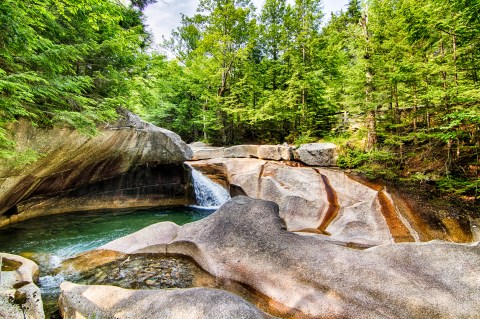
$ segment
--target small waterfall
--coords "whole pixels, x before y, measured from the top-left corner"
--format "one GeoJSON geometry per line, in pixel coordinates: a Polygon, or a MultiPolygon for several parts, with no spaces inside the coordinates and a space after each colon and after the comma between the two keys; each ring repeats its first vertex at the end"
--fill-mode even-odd
{"type": "Polygon", "coordinates": [[[231,198],[227,191],[221,186],[215,183],[207,177],[202,174],[193,168],[192,169],[192,182],[197,202],[198,205],[203,208],[216,209],[227,201],[231,198]]]}

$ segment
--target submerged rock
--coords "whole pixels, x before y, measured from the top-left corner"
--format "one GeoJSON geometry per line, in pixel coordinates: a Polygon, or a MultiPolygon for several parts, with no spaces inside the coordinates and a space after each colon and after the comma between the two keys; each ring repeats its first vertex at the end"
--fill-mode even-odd
{"type": "Polygon", "coordinates": [[[122,319],[126,318],[147,319],[153,318],[174,319],[192,319],[196,318],[211,319],[229,319],[233,318],[252,319],[271,318],[255,307],[236,295],[220,290],[203,288],[160,290],[131,290],[110,286],[86,286],[78,285],[65,281],[61,286],[61,295],[59,300],[60,310],[64,319],[83,318],[95,318],[100,319],[115,318],[122,319]]]}
{"type": "Polygon", "coordinates": [[[167,206],[187,204],[190,200],[189,192],[187,188],[189,177],[182,163],[193,156],[191,149],[174,133],[142,121],[137,116],[125,111],[117,123],[99,128],[99,133],[95,136],[85,136],[74,130],[66,128],[41,129],[33,126],[26,120],[20,120],[9,128],[19,151],[26,150],[36,151],[41,157],[31,163],[18,166],[14,163],[4,160],[0,162],[0,226],[38,216],[73,211],[138,207],[167,206]]]}
{"type": "Polygon", "coordinates": [[[135,253],[130,247],[134,242],[138,252],[183,254],[191,257],[204,269],[217,278],[241,283],[258,294],[270,298],[264,309],[281,317],[338,318],[477,318],[480,311],[480,283],[479,278],[480,250],[478,244],[457,244],[442,242],[389,244],[363,250],[351,249],[320,238],[298,234],[287,231],[276,203],[239,196],[226,203],[216,213],[200,221],[172,229],[162,223],[150,227],[148,232],[170,229],[170,236],[160,236],[153,240],[141,231],[108,244],[102,248],[135,253]]]}

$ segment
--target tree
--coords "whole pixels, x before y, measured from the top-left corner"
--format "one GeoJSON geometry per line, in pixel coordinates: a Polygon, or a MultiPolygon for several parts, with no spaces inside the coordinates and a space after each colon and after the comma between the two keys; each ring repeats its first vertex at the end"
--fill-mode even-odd
{"type": "Polygon", "coordinates": [[[40,125],[65,125],[77,128],[83,132],[93,133],[97,122],[109,120],[115,116],[115,108],[123,105],[121,96],[128,96],[126,84],[130,76],[129,72],[143,48],[148,45],[149,37],[142,24],[141,12],[131,7],[126,7],[107,0],[103,1],[84,0],[75,2],[60,2],[51,0],[21,1],[4,0],[0,4],[0,17],[2,28],[0,41],[0,156],[12,155],[14,145],[10,141],[5,126],[20,117],[26,117],[40,125]]]}

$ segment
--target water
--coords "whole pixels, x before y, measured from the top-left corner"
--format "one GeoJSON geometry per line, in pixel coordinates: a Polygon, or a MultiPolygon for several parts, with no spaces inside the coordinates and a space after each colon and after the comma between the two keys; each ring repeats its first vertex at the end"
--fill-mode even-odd
{"type": "Polygon", "coordinates": [[[90,251],[118,238],[128,235],[152,224],[164,221],[170,221],[180,225],[195,221],[206,217],[230,198],[226,190],[192,168],[192,183],[194,187],[197,202],[199,206],[168,209],[158,209],[86,212],[62,214],[40,217],[11,225],[0,229],[0,251],[20,255],[33,260],[39,265],[40,271],[39,286],[42,292],[47,318],[55,311],[61,282],[65,280],[75,281],[75,277],[70,273],[57,271],[64,261],[86,251],[90,251]]]}
{"type": "Polygon", "coordinates": [[[210,179],[199,172],[192,168],[192,181],[197,202],[199,206],[212,209],[216,209],[227,201],[231,198],[229,194],[223,187],[212,181],[210,179]]]}
{"type": "Polygon", "coordinates": [[[198,220],[208,215],[212,212],[186,207],[170,209],[153,209],[130,211],[110,211],[94,212],[72,213],[40,217],[11,225],[0,229],[0,251],[34,258],[42,264],[49,263],[51,268],[55,268],[64,260],[82,252],[94,249],[113,240],[134,232],[152,224],[164,221],[171,221],[181,225],[198,220]]]}
{"type": "Polygon", "coordinates": [[[58,273],[55,269],[61,265],[63,261],[80,253],[97,248],[113,240],[132,233],[152,224],[164,221],[171,221],[181,225],[201,219],[209,215],[213,210],[203,210],[187,207],[181,207],[170,209],[153,209],[130,211],[111,211],[72,213],[40,217],[11,225],[0,229],[0,251],[24,256],[37,262],[40,268],[40,277],[38,285],[41,289],[48,319],[50,313],[55,310],[58,296],[60,283],[65,280],[74,280],[65,273],[58,273]]]}

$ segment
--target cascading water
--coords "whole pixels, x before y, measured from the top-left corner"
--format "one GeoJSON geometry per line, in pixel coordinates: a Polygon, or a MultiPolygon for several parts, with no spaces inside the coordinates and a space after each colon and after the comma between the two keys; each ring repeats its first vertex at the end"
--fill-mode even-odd
{"type": "Polygon", "coordinates": [[[193,168],[192,169],[192,182],[198,206],[202,208],[215,209],[219,207],[231,198],[227,191],[221,186],[215,183],[207,177],[202,174],[193,168]]]}

